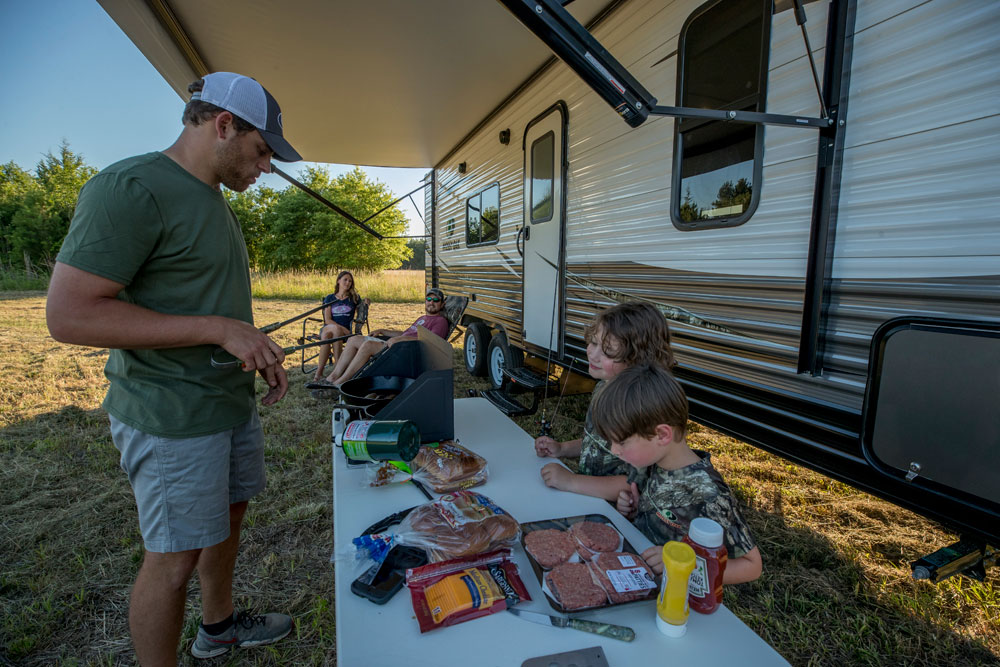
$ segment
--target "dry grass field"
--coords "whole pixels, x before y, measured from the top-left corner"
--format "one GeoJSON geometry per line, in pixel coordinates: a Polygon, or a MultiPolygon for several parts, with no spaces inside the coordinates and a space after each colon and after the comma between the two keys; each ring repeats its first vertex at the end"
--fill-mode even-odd
{"type": "MultiPolygon", "coordinates": [[[[44,294],[40,292],[0,292],[0,508],[0,664],[34,665],[133,664],[126,622],[129,590],[143,553],[132,496],[108,433],[107,420],[100,406],[106,386],[102,370],[107,351],[61,345],[48,336],[44,320],[44,294]]],[[[794,665],[987,665],[1000,663],[1000,580],[995,569],[984,585],[959,577],[936,586],[910,579],[908,562],[956,538],[928,520],[692,423],[691,444],[708,451],[741,500],[765,558],[764,574],[757,582],[726,588],[726,605],[794,665]]],[[[210,665],[323,665],[336,663],[333,583],[328,406],[309,397],[296,356],[287,363],[292,384],[287,398],[277,406],[260,410],[267,440],[268,489],[249,509],[236,586],[238,603],[293,613],[298,624],[290,638],[276,645],[206,662],[210,665]]],[[[405,327],[423,310],[418,303],[376,303],[371,310],[371,327],[405,327]]],[[[557,438],[577,437],[588,397],[576,395],[562,400],[555,426],[557,438]]],[[[312,307],[313,300],[257,300],[255,305],[258,324],[281,320],[312,307]]],[[[196,586],[192,584],[179,662],[193,665],[189,650],[199,620],[196,586]]],[[[456,396],[486,385],[467,376],[456,347],[456,396]]],[[[292,344],[299,330],[293,324],[275,335],[282,344],[292,344]]],[[[538,430],[533,417],[521,422],[530,433],[538,430]]]]}

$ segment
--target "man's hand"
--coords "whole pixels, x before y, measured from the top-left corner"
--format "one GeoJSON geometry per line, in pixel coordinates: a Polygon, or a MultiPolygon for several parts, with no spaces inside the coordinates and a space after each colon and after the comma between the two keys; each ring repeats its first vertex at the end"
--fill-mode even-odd
{"type": "Polygon", "coordinates": [[[658,575],[663,574],[662,551],[662,545],[655,545],[643,551],[641,555],[643,559],[653,572],[658,575]]]}
{"type": "Polygon", "coordinates": [[[562,443],[548,436],[541,436],[536,439],[534,443],[536,455],[540,457],[551,457],[556,458],[561,455],[562,443]]]}
{"type": "Polygon", "coordinates": [[[549,487],[565,491],[571,491],[571,486],[576,475],[560,464],[554,462],[545,465],[540,472],[542,478],[545,484],[549,487]]]}
{"type": "Polygon", "coordinates": [[[402,342],[413,341],[419,340],[417,334],[411,335],[403,335],[397,332],[387,332],[395,334],[392,337],[385,341],[388,347],[402,342]]]}
{"type": "Polygon", "coordinates": [[[288,386],[287,374],[282,365],[278,364],[273,366],[265,368],[259,370],[260,374],[268,384],[269,390],[261,400],[262,405],[269,406],[274,404],[281,400],[287,392],[288,386]]]}
{"type": "Polygon", "coordinates": [[[223,337],[219,344],[228,352],[243,362],[243,370],[249,372],[266,369],[284,363],[284,351],[265,334],[251,324],[238,320],[220,317],[223,327],[223,337]]]}

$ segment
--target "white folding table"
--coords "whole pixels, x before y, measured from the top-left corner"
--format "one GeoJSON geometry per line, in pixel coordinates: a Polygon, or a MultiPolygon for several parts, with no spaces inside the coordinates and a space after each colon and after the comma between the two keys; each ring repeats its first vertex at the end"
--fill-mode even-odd
{"type": "MultiPolygon", "coordinates": [[[[686,636],[676,639],[663,636],[655,626],[655,599],[573,615],[578,617],[633,627],[637,638],[628,643],[572,629],[542,626],[504,612],[420,634],[406,586],[382,607],[351,593],[350,585],[363,568],[345,559],[353,539],[368,526],[397,511],[429,501],[410,483],[377,488],[366,487],[364,469],[347,467],[342,450],[333,449],[333,494],[335,551],[338,556],[335,577],[337,664],[348,667],[368,665],[425,665],[429,667],[519,666],[529,658],[601,645],[611,667],[631,665],[786,665],[785,659],[723,606],[709,616],[691,613],[686,636]]],[[[593,513],[607,516],[639,553],[651,543],[606,501],[547,488],[542,481],[538,469],[553,460],[536,457],[532,438],[482,397],[455,400],[455,436],[463,445],[488,460],[489,481],[474,489],[488,496],[521,523],[593,513]]],[[[514,548],[514,557],[533,600],[522,602],[518,607],[558,616],[548,604],[520,544],[514,548]]]]}

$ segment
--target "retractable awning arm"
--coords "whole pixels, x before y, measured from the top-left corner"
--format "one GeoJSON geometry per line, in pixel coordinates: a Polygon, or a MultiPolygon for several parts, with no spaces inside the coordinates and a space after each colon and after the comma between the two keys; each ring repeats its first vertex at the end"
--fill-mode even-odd
{"type": "MultiPolygon", "coordinates": [[[[794,127],[829,128],[835,121],[825,117],[792,116],[779,114],[730,110],[719,110],[657,105],[657,100],[570,14],[562,6],[561,0],[498,0],[529,30],[540,39],[599,95],[632,127],[638,127],[651,115],[667,116],[794,127]]],[[[802,7],[796,2],[797,12],[802,7]]]]}

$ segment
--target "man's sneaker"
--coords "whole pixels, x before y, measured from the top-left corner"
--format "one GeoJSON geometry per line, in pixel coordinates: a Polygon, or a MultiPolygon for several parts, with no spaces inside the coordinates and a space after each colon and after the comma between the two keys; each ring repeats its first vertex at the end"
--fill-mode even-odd
{"type": "Polygon", "coordinates": [[[197,658],[209,658],[221,655],[235,647],[251,647],[273,643],[285,637],[291,631],[293,624],[292,618],[288,615],[273,613],[258,615],[242,611],[237,616],[233,626],[219,635],[209,635],[201,626],[192,647],[192,654],[197,658]]]}

